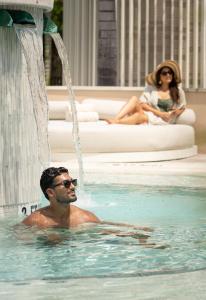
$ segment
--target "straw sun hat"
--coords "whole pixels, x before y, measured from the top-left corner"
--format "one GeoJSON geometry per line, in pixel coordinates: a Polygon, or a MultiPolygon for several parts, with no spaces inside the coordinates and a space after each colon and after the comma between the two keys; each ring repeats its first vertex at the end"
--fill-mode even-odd
{"type": "Polygon", "coordinates": [[[181,83],[181,75],[179,66],[175,61],[169,60],[167,60],[159,64],[153,72],[148,74],[145,79],[148,84],[154,86],[158,85],[157,84],[156,79],[156,75],[158,71],[164,67],[169,67],[173,71],[175,79],[178,84],[181,83]]]}

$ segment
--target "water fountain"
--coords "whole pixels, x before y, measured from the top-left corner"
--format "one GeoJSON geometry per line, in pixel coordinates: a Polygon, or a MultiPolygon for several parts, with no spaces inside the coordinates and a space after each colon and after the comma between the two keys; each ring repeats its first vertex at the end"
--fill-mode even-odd
{"type": "Polygon", "coordinates": [[[51,31],[48,27],[48,32],[50,35],[54,42],[62,64],[63,72],[63,76],[67,89],[68,93],[70,96],[69,101],[72,113],[72,132],[73,140],[79,168],[79,185],[81,194],[85,199],[84,186],[84,172],[82,156],[81,144],[80,143],[79,128],[77,116],[77,111],[75,101],[75,96],[74,91],[72,87],[72,82],[70,69],[68,56],[67,53],[66,48],[61,37],[59,33],[55,32],[55,30],[51,31]]]}
{"type": "Polygon", "coordinates": [[[0,51],[0,68],[1,72],[0,83],[0,108],[1,106],[0,126],[0,216],[20,212],[29,213],[37,208],[38,202],[40,196],[39,179],[42,169],[48,165],[49,159],[49,150],[47,132],[47,102],[44,82],[42,41],[43,25],[43,12],[46,10],[51,10],[53,6],[53,0],[22,0],[14,1],[0,0],[0,9],[2,14],[0,20],[0,38],[1,42],[0,51]],[[35,31],[32,27],[27,32],[27,37],[25,34],[24,29],[17,19],[17,26],[13,20],[14,15],[7,13],[15,10],[28,12],[33,18],[35,22],[35,31]],[[24,51],[28,44],[32,45],[30,55],[26,56],[24,51]],[[34,81],[34,76],[37,76],[38,80],[34,81]],[[33,51],[38,48],[37,54],[33,51]]]}

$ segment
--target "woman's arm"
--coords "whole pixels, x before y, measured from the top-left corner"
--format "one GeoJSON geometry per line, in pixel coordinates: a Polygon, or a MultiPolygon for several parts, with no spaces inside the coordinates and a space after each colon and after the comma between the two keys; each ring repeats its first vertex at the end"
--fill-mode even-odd
{"type": "Polygon", "coordinates": [[[164,121],[169,122],[171,118],[171,114],[167,112],[163,112],[157,109],[156,109],[150,105],[146,103],[142,103],[141,105],[142,105],[143,110],[152,112],[155,115],[163,119],[164,121]]]}
{"type": "Polygon", "coordinates": [[[179,108],[172,110],[171,114],[173,117],[177,117],[181,115],[185,109],[185,107],[181,108],[179,108]]]}

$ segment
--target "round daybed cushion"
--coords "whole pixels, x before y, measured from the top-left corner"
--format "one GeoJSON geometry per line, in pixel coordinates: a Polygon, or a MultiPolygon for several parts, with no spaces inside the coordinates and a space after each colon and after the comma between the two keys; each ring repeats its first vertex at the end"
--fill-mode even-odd
{"type": "MultiPolygon", "coordinates": [[[[97,112],[98,112],[101,119],[109,118],[113,118],[120,110],[125,104],[128,101],[124,100],[120,100],[122,101],[116,100],[106,99],[90,98],[86,98],[82,101],[82,105],[91,105],[92,109],[97,112]]],[[[196,119],[195,113],[192,109],[186,108],[184,112],[176,119],[176,124],[183,124],[192,125],[195,123],[196,119]]]]}
{"type": "MultiPolygon", "coordinates": [[[[194,130],[192,126],[175,124],[171,125],[110,125],[103,121],[96,122],[79,122],[79,129],[82,153],[100,153],[123,152],[159,151],[183,149],[193,147],[194,145],[194,130]]],[[[49,140],[52,152],[64,153],[68,152],[69,153],[74,152],[74,145],[72,133],[72,123],[64,121],[49,121],[48,129],[49,133],[49,140]]]]}
{"type": "MultiPolygon", "coordinates": [[[[81,102],[75,101],[77,112],[84,112],[79,114],[78,119],[80,121],[97,121],[98,118],[102,119],[107,118],[113,118],[120,110],[124,106],[126,102],[125,100],[120,100],[122,101],[117,100],[101,99],[91,98],[87,98],[81,102]]],[[[69,100],[65,101],[49,101],[49,120],[66,120],[71,121],[71,110],[69,100]]],[[[194,111],[188,108],[177,118],[176,123],[179,124],[183,124],[192,125],[195,123],[196,119],[194,111]]]]}

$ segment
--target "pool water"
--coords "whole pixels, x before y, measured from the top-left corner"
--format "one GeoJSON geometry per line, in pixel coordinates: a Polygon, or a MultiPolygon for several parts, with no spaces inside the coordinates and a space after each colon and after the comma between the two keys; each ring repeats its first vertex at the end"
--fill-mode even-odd
{"type": "MultiPolygon", "coordinates": [[[[111,277],[115,278],[162,274],[167,274],[206,269],[206,189],[202,188],[168,187],[155,187],[128,185],[87,185],[86,190],[86,196],[81,196],[76,204],[93,212],[103,220],[154,227],[154,231],[150,233],[147,242],[165,246],[165,249],[152,248],[140,245],[139,240],[131,237],[120,237],[113,235],[101,235],[102,230],[109,229],[126,231],[131,231],[131,228],[104,225],[94,226],[72,230],[62,229],[52,229],[42,230],[13,227],[20,219],[11,218],[0,222],[0,261],[1,265],[0,272],[0,282],[29,282],[33,280],[44,280],[78,278],[94,278],[111,277]],[[58,235],[60,239],[57,243],[50,242],[47,237],[52,234],[58,235]]],[[[46,199],[41,203],[46,205],[46,199]]]]}

